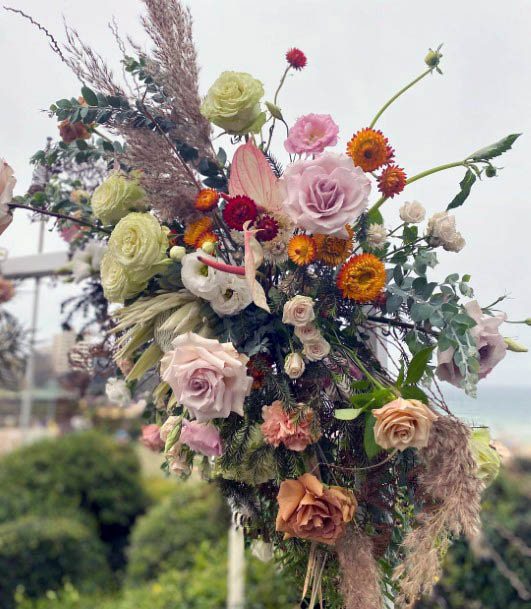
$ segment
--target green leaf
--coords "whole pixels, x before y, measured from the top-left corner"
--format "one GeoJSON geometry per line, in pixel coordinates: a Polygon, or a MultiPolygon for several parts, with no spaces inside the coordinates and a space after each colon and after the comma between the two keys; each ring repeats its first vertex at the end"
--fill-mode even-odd
{"type": "Polygon", "coordinates": [[[420,401],[427,405],[429,404],[429,400],[426,394],[419,387],[415,386],[404,386],[401,390],[401,394],[404,399],[415,399],[420,401]]]}
{"type": "Polygon", "coordinates": [[[521,134],[517,133],[518,134],[511,134],[496,142],[471,154],[468,159],[475,161],[489,160],[498,156],[511,149],[512,145],[521,134]]]}
{"type": "Polygon", "coordinates": [[[447,207],[447,211],[461,206],[466,200],[470,194],[472,186],[476,181],[476,177],[472,170],[468,169],[464,177],[460,183],[460,191],[449,204],[447,207]]]}
{"type": "Polygon", "coordinates": [[[402,359],[399,372],[396,383],[396,385],[399,389],[401,387],[404,381],[405,375],[405,365],[403,360],[402,359]]]}
{"type": "Polygon", "coordinates": [[[407,373],[405,383],[407,385],[414,385],[419,382],[422,377],[431,358],[434,346],[430,346],[419,351],[413,358],[410,363],[407,373]]]}
{"type": "Polygon", "coordinates": [[[98,104],[98,99],[96,95],[89,87],[85,86],[81,87],[81,92],[83,97],[89,106],[97,106],[98,104]]]}
{"type": "Polygon", "coordinates": [[[378,209],[370,211],[367,215],[367,224],[384,224],[384,220],[382,215],[378,209]]]}
{"type": "Polygon", "coordinates": [[[334,414],[335,418],[340,420],[347,421],[353,420],[357,418],[364,410],[364,408],[357,408],[359,409],[351,408],[346,408],[344,409],[335,409],[334,414]]]}
{"type": "Polygon", "coordinates": [[[374,428],[376,421],[375,417],[370,413],[368,413],[365,424],[364,435],[364,449],[369,459],[374,458],[382,450],[376,442],[374,435],[374,428]]]}

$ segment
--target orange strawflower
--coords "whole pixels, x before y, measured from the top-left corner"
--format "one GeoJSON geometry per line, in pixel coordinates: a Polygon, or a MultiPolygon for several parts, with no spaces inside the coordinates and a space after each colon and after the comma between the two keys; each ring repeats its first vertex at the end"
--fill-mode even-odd
{"type": "Polygon", "coordinates": [[[369,302],[376,299],[386,284],[386,272],[383,262],[374,255],[369,253],[365,253],[353,257],[342,266],[337,277],[337,286],[341,290],[343,297],[354,300],[361,303],[369,302]]]}
{"type": "Polygon", "coordinates": [[[391,198],[400,193],[405,187],[407,178],[404,170],[396,165],[390,165],[384,169],[382,173],[378,178],[378,188],[384,196],[391,198]]]}
{"type": "Polygon", "coordinates": [[[353,246],[352,238],[354,233],[353,228],[347,225],[347,230],[349,234],[349,238],[345,239],[328,235],[320,234],[314,234],[313,236],[317,249],[316,258],[329,266],[336,266],[346,260],[352,252],[353,246]]]}
{"type": "Polygon", "coordinates": [[[390,162],[394,155],[393,149],[389,146],[388,141],[381,131],[370,128],[366,128],[357,132],[347,144],[347,153],[352,159],[355,165],[360,167],[364,171],[369,172],[373,171],[390,162]]]}
{"type": "Polygon", "coordinates": [[[194,204],[195,208],[200,211],[206,212],[214,209],[219,201],[220,197],[219,193],[215,190],[210,188],[206,188],[199,191],[194,204]]]}
{"type": "Polygon", "coordinates": [[[206,232],[211,230],[213,223],[212,219],[208,217],[203,217],[188,225],[185,231],[183,239],[185,244],[195,248],[195,244],[200,235],[206,232]]]}
{"type": "Polygon", "coordinates": [[[311,236],[303,234],[298,235],[294,235],[291,239],[288,245],[288,256],[294,263],[300,266],[308,265],[315,260],[317,251],[315,240],[311,236]]]}
{"type": "Polygon", "coordinates": [[[216,243],[218,242],[218,238],[216,234],[211,231],[205,231],[199,235],[194,244],[195,248],[198,249],[202,247],[206,242],[216,243]]]}

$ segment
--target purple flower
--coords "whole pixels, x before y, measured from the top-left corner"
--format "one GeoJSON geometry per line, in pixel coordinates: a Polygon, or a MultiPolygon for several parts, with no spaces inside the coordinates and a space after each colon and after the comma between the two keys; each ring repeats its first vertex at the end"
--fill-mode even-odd
{"type": "Polygon", "coordinates": [[[337,145],[339,128],[330,115],[326,114],[310,114],[299,117],[295,123],[289,131],[288,137],[284,144],[285,148],[289,153],[310,155],[322,153],[326,147],[337,145]]]}
{"type": "Polygon", "coordinates": [[[209,424],[200,423],[195,420],[191,421],[183,420],[181,433],[179,441],[183,444],[185,444],[192,450],[207,456],[211,456],[218,457],[222,455],[222,449],[221,438],[218,430],[213,424],[209,424]]]}

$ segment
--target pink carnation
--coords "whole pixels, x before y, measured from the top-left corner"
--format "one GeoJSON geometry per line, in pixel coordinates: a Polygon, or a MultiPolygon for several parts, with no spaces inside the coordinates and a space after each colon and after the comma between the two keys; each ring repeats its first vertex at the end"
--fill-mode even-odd
{"type": "Polygon", "coordinates": [[[284,210],[298,227],[313,233],[328,234],[348,238],[348,233],[344,226],[353,222],[366,210],[371,186],[369,180],[360,167],[353,166],[351,159],[345,155],[326,152],[313,159],[301,160],[289,165],[279,183],[282,190],[284,210]]]}
{"type": "Polygon", "coordinates": [[[326,114],[308,114],[298,118],[296,122],[289,131],[288,137],[284,144],[285,148],[289,153],[310,155],[322,153],[327,146],[333,146],[337,145],[339,128],[330,115],[326,114]]]}
{"type": "Polygon", "coordinates": [[[183,444],[187,445],[191,450],[202,454],[208,456],[218,457],[222,455],[222,449],[221,438],[218,430],[213,424],[204,424],[194,421],[183,420],[182,425],[182,429],[179,441],[183,444]]]}
{"type": "Polygon", "coordinates": [[[313,413],[310,409],[306,409],[302,416],[293,415],[291,416],[284,410],[282,401],[275,400],[270,406],[264,406],[262,410],[262,415],[264,422],[261,426],[261,430],[267,443],[277,447],[282,444],[290,450],[299,452],[304,450],[308,445],[317,441],[319,435],[312,432],[313,413]]]}
{"type": "Polygon", "coordinates": [[[165,444],[160,435],[160,427],[155,424],[148,425],[142,426],[142,434],[140,439],[141,443],[149,449],[155,452],[159,452],[163,449],[165,444]]]}

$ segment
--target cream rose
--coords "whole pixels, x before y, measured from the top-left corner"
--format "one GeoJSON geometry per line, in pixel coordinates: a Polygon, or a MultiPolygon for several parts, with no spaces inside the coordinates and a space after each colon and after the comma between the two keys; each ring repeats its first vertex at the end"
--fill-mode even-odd
{"type": "Polygon", "coordinates": [[[403,222],[414,224],[417,224],[421,222],[425,219],[426,211],[422,204],[417,201],[412,201],[410,202],[405,202],[400,209],[399,212],[400,217],[403,222]]]}
{"type": "Polygon", "coordinates": [[[312,323],[307,324],[302,326],[296,326],[294,332],[295,336],[304,344],[304,343],[317,340],[321,338],[321,333],[319,329],[316,325],[312,323]]]}
{"type": "Polygon", "coordinates": [[[133,177],[129,177],[119,172],[113,172],[94,192],[91,201],[93,215],[97,218],[104,224],[115,224],[124,217],[131,211],[140,211],[146,209],[145,201],[146,197],[146,193],[139,183],[137,178],[133,177]]]}
{"type": "Polygon", "coordinates": [[[173,342],[173,350],[165,354],[161,361],[162,379],[170,385],[178,402],[187,408],[191,415],[201,422],[217,418],[227,418],[232,411],[242,416],[244,400],[251,392],[252,378],[247,375],[247,367],[248,357],[238,353],[231,343],[221,343],[217,340],[207,339],[190,332],[179,336],[173,342]]]}
{"type": "Polygon", "coordinates": [[[322,337],[315,340],[309,341],[303,344],[303,349],[302,353],[308,360],[313,362],[322,360],[329,355],[331,347],[329,343],[322,337]]]}
{"type": "Polygon", "coordinates": [[[374,431],[376,443],[384,449],[391,449],[395,448],[401,451],[411,447],[422,448],[427,447],[432,423],[438,417],[426,405],[417,400],[407,400],[399,398],[372,412],[376,420],[374,431]]]}
{"type": "Polygon", "coordinates": [[[314,302],[312,298],[306,296],[298,295],[293,298],[284,304],[283,313],[283,323],[292,325],[297,327],[307,325],[315,319],[314,302]]]}
{"type": "Polygon", "coordinates": [[[258,133],[266,120],[265,113],[261,111],[260,101],[264,94],[263,84],[247,73],[227,71],[222,73],[210,88],[201,106],[200,111],[207,119],[227,132],[235,134],[258,133]]]}
{"type": "Polygon", "coordinates": [[[291,353],[286,356],[284,364],[284,372],[292,379],[296,379],[301,377],[305,370],[305,365],[304,361],[302,357],[299,353],[291,353]]]}
{"type": "Polygon", "coordinates": [[[147,286],[147,281],[142,278],[137,278],[133,275],[130,275],[121,264],[119,264],[107,250],[104,255],[100,266],[100,270],[102,285],[105,297],[110,303],[122,303],[141,292],[147,286]]]}
{"type": "Polygon", "coordinates": [[[428,222],[426,234],[430,245],[435,247],[442,246],[446,251],[457,252],[461,251],[465,245],[465,241],[461,234],[456,229],[455,217],[447,212],[438,212],[431,217],[428,222]]]}
{"type": "Polygon", "coordinates": [[[9,210],[8,204],[12,201],[14,186],[15,188],[16,182],[13,170],[8,163],[1,159],[0,160],[0,236],[10,224],[12,220],[12,216],[9,210]]]}

